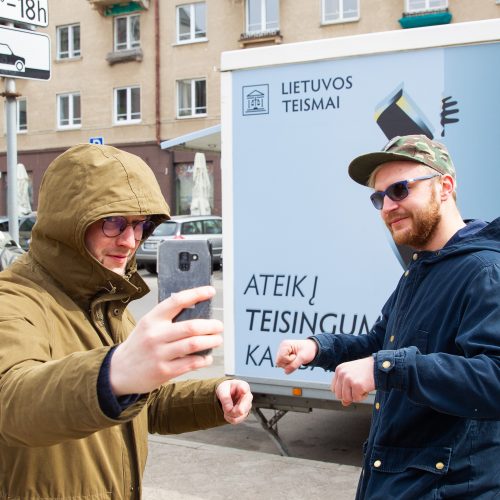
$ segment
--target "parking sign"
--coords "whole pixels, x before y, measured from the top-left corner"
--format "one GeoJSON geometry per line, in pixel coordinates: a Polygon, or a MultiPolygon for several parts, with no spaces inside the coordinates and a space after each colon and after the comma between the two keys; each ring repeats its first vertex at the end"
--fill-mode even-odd
{"type": "MultiPolygon", "coordinates": [[[[37,79],[48,80],[50,77],[50,38],[45,34],[32,31],[16,29],[8,27],[0,26],[0,76],[5,76],[28,79],[37,79]]],[[[0,0],[0,6],[5,1],[0,0]]]]}
{"type": "Polygon", "coordinates": [[[0,0],[0,18],[12,21],[20,22],[28,24],[46,27],[48,26],[48,0],[0,0]]]}

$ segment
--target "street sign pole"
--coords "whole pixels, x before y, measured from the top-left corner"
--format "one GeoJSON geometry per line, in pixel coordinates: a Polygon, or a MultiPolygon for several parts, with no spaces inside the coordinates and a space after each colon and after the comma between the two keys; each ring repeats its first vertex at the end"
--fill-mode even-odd
{"type": "Polygon", "coordinates": [[[0,44],[3,56],[2,65],[8,67],[0,70],[0,76],[5,75],[5,91],[0,95],[5,96],[7,149],[7,206],[9,222],[9,234],[19,244],[18,172],[17,135],[17,111],[16,100],[19,95],[16,91],[15,78],[40,79],[50,79],[50,40],[47,35],[34,32],[30,30],[13,29],[14,21],[41,26],[48,26],[48,0],[20,0],[16,2],[0,0],[0,19],[7,21],[6,25],[0,27],[0,44]]]}
{"type": "MultiPolygon", "coordinates": [[[[15,79],[11,78],[5,78],[5,88],[6,128],[7,149],[6,153],[7,165],[7,210],[9,221],[9,234],[16,243],[19,243],[19,231],[17,189],[17,117],[16,100],[17,96],[15,79]]],[[[7,23],[11,27],[14,23],[7,23]]]]}
{"type": "Polygon", "coordinates": [[[13,240],[19,243],[18,205],[17,186],[17,130],[16,87],[15,80],[11,78],[6,78],[5,80],[6,120],[7,129],[6,133],[7,137],[7,196],[7,209],[9,220],[9,233],[13,240]]]}

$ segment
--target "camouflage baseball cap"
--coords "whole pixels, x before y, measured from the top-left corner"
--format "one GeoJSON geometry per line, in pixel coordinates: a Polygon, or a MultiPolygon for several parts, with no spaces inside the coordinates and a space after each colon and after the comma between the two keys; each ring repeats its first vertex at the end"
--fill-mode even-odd
{"type": "Polygon", "coordinates": [[[368,185],[368,181],[372,173],[377,167],[383,163],[394,161],[411,161],[423,164],[435,170],[441,174],[447,174],[452,175],[455,179],[455,169],[448,151],[444,145],[430,139],[424,135],[406,135],[392,138],[381,151],[362,155],[354,159],[349,166],[348,173],[353,180],[363,185],[368,185]]]}

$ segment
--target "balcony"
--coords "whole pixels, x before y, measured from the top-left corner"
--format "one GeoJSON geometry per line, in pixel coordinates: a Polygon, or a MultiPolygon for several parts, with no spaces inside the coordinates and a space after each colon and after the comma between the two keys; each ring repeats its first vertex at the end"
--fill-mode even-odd
{"type": "Polygon", "coordinates": [[[451,22],[452,16],[448,9],[441,9],[439,10],[431,10],[413,13],[403,13],[403,17],[398,20],[403,29],[445,24],[449,24],[451,22]]]}
{"type": "Polygon", "coordinates": [[[134,61],[140,62],[143,58],[143,53],[141,48],[134,48],[127,50],[122,50],[111,52],[107,54],[106,59],[109,65],[113,65],[119,63],[134,61]]]}
{"type": "Polygon", "coordinates": [[[268,31],[245,33],[241,33],[239,41],[240,45],[243,48],[248,46],[252,46],[268,44],[278,44],[282,43],[283,38],[281,35],[279,30],[268,30],[268,31]]]}
{"type": "Polygon", "coordinates": [[[122,1],[118,0],[87,0],[94,9],[98,10],[100,14],[105,16],[125,14],[149,9],[149,0],[122,1]]]}

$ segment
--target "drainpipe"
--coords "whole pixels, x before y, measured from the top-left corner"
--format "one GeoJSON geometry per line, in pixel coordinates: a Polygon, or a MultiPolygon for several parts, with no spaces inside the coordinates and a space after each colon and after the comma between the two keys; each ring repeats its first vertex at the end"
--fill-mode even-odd
{"type": "Polygon", "coordinates": [[[155,49],[155,121],[156,141],[158,145],[161,143],[161,126],[160,117],[161,113],[160,106],[161,99],[160,74],[160,18],[159,7],[160,3],[159,0],[154,0],[154,11],[155,49]]]}

